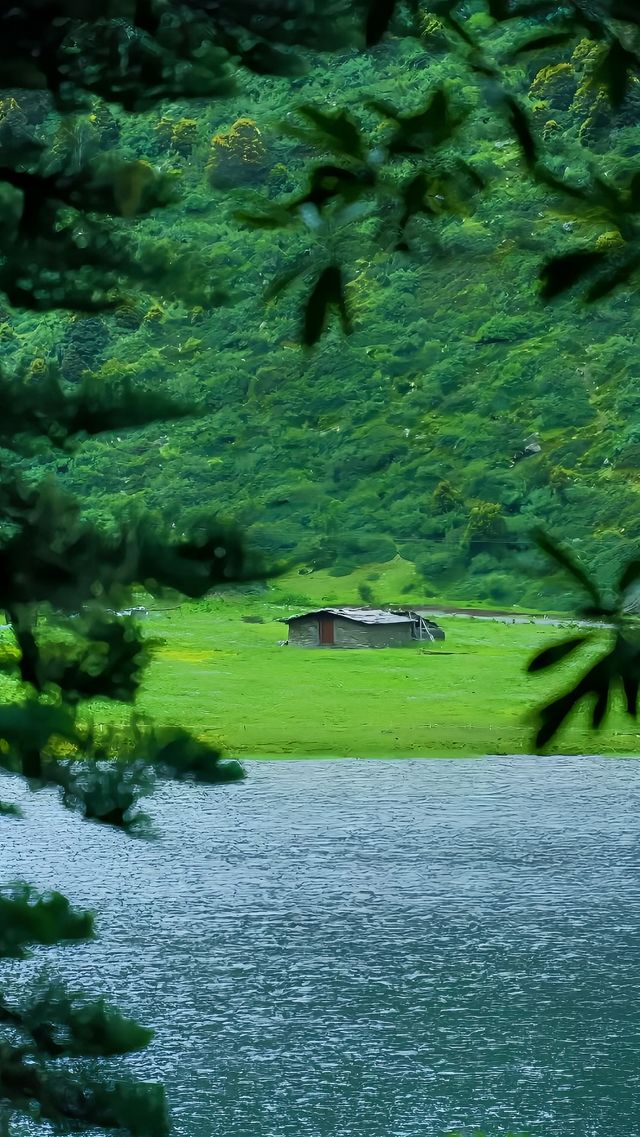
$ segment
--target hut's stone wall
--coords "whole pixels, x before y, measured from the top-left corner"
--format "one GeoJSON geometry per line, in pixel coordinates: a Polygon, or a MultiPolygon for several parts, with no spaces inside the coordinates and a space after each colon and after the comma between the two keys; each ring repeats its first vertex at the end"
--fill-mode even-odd
{"type": "Polygon", "coordinates": [[[342,618],[335,618],[335,647],[383,647],[404,646],[412,644],[411,627],[410,623],[392,624],[361,624],[342,618]]]}
{"type": "MultiPolygon", "coordinates": [[[[322,646],[342,648],[408,646],[416,642],[412,639],[410,623],[388,624],[360,624],[355,621],[336,616],[332,619],[334,623],[334,644],[322,646]]],[[[320,646],[318,616],[300,618],[289,625],[288,643],[293,646],[312,647],[320,646]]]]}
{"type": "Polygon", "coordinates": [[[301,618],[289,623],[288,638],[289,645],[308,647],[319,647],[319,625],[318,618],[314,616],[315,617],[301,618]]]}

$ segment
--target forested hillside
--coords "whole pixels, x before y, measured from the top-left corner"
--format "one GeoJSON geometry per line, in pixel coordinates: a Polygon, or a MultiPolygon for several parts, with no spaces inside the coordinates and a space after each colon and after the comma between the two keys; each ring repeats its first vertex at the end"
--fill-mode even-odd
{"type": "MultiPolygon", "coordinates": [[[[635,347],[640,315],[631,284],[588,307],[571,295],[543,305],[535,282],[544,256],[581,245],[611,248],[623,241],[599,216],[569,211],[565,199],[526,178],[518,145],[487,106],[459,57],[447,50],[449,33],[426,11],[420,39],[395,35],[368,53],[341,53],[297,79],[250,76],[229,100],[168,104],[140,119],[98,104],[63,135],[37,96],[0,104],[0,130],[48,134],[68,157],[113,151],[173,170],[181,197],[149,219],[131,222],[136,241],[153,241],[171,257],[195,245],[211,281],[228,294],[218,308],[198,303],[198,280],[190,301],[135,297],[111,315],[0,314],[4,359],[38,385],[54,368],[72,385],[87,379],[150,386],[198,403],[195,417],[89,440],[74,454],[44,452],[27,460],[54,467],[68,487],[91,499],[91,513],[106,515],[144,503],[180,527],[199,514],[216,512],[239,522],[255,546],[309,568],[322,567],[339,576],[359,564],[387,562],[399,554],[416,565],[427,595],[536,605],[563,598],[531,549],[530,533],[537,525],[572,542],[605,579],[640,537],[640,406],[635,347]],[[384,233],[385,215],[352,217],[329,238],[347,272],[352,335],[333,326],[316,350],[306,353],[297,345],[305,275],[267,302],[264,295],[273,279],[293,266],[315,263],[317,218],[310,211],[303,229],[256,230],[233,215],[255,208],[255,191],[276,201],[301,192],[312,151],[290,111],[292,82],[300,103],[352,108],[375,149],[389,127],[366,100],[385,100],[416,112],[443,80],[464,124],[444,150],[452,169],[461,154],[478,175],[456,213],[411,220],[409,253],[384,233]]],[[[635,80],[617,111],[591,81],[601,48],[585,39],[521,56],[504,66],[512,89],[524,101],[556,172],[579,186],[596,166],[612,181],[623,178],[640,151],[640,84],[635,80]]],[[[467,22],[497,62],[507,57],[513,35],[470,4],[467,22]]]]}

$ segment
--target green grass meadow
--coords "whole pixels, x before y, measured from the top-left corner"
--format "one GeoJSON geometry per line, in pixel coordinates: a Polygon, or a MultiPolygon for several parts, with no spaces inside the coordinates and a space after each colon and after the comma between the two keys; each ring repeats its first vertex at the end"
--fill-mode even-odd
{"type": "MultiPolygon", "coordinates": [[[[534,652],[566,635],[563,629],[450,617],[439,620],[446,632],[446,642],[404,649],[362,650],[302,649],[277,644],[286,637],[286,626],[276,621],[296,608],[236,593],[225,599],[208,600],[150,614],[146,621],[149,635],[160,639],[141,694],[140,708],[161,722],[181,725],[241,757],[469,757],[481,755],[531,753],[533,732],[532,708],[569,681],[568,668],[558,675],[526,676],[525,664],[534,652]]],[[[640,728],[615,708],[603,732],[592,734],[585,715],[578,715],[553,746],[554,754],[634,754],[640,750],[640,728]]]]}

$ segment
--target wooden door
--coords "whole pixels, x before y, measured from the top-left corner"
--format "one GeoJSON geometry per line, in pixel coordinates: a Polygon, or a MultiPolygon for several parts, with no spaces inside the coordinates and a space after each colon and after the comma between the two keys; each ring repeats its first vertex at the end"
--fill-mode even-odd
{"type": "Polygon", "coordinates": [[[335,641],[334,638],[334,620],[332,616],[321,616],[319,619],[319,639],[320,645],[333,645],[335,641]]]}

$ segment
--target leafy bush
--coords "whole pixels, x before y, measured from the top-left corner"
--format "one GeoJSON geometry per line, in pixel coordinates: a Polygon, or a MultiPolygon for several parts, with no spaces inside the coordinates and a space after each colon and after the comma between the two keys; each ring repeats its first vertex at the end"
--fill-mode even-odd
{"type": "Polygon", "coordinates": [[[289,608],[302,609],[311,607],[312,603],[309,598],[305,594],[286,591],[282,592],[278,590],[274,590],[273,595],[273,602],[280,606],[289,608]]]}

